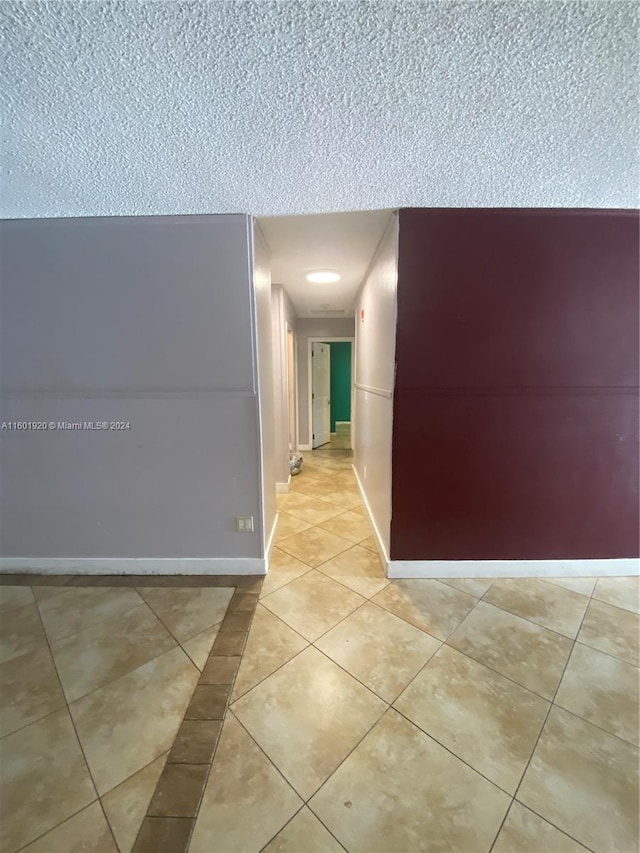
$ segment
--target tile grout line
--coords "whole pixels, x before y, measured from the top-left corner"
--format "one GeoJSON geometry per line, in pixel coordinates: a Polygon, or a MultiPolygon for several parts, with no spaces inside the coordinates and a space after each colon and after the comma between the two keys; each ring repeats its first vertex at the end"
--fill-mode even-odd
{"type": "MultiPolygon", "coordinates": [[[[56,673],[62,695],[65,701],[65,708],[73,729],[85,766],[96,795],[96,800],[86,805],[75,814],[82,811],[94,802],[98,802],[110,834],[117,850],[120,850],[114,834],[112,826],[105,813],[98,787],[90,766],[72,714],[70,708],[70,704],[67,699],[58,668],[51,646],[50,639],[47,633],[38,602],[36,601],[36,607],[46,641],[51,660],[56,673]]],[[[70,818],[65,818],[65,820],[48,829],[47,833],[55,829],[70,818]]],[[[33,596],[33,587],[30,588],[33,596]]]]}
{"type": "MultiPolygon", "coordinates": [[[[554,706],[554,701],[563,679],[579,634],[592,598],[591,594],[578,628],[561,674],[552,697],[549,701],[549,706],[528,760],[521,775],[520,780],[512,796],[511,801],[490,848],[489,853],[492,853],[503,827],[515,801],[524,807],[528,808],[525,804],[516,799],[519,791],[530,765],[531,761],[536,750],[552,709],[554,706]]],[[[538,816],[561,832],[560,828],[539,814],[538,816]]],[[[593,588],[592,593],[596,586],[597,580],[593,588]]],[[[572,839],[579,843],[577,839],[572,839]]]]}
{"type": "MultiPolygon", "coordinates": [[[[262,747],[239,717],[235,713],[231,707],[229,712],[247,735],[255,746],[262,754],[269,764],[279,775],[285,783],[293,792],[301,802],[300,806],[293,814],[260,849],[260,853],[262,853],[265,849],[286,826],[290,824],[293,820],[305,807],[310,809],[308,802],[296,789],[291,782],[284,774],[262,747]]],[[[346,850],[334,834],[313,811],[312,813],[322,824],[342,848],[346,850]]],[[[310,800],[325,783],[321,783],[323,784],[311,795],[310,800]]]]}
{"type": "MultiPolygon", "coordinates": [[[[48,717],[63,710],[66,711],[72,725],[75,736],[90,780],[92,785],[95,798],[71,815],[64,816],[64,819],[49,827],[38,837],[27,842],[28,845],[43,837],[95,803],[99,803],[103,815],[111,836],[115,845],[116,851],[121,849],[115,837],[111,823],[105,811],[102,801],[102,796],[99,792],[85,753],[83,745],[78,733],[74,718],[70,710],[71,703],[68,699],[64,690],[49,637],[43,620],[40,606],[46,599],[42,602],[38,601],[33,594],[33,589],[26,584],[20,583],[18,584],[8,584],[29,588],[32,595],[32,600],[29,604],[35,604],[38,621],[41,627],[43,639],[43,643],[35,649],[46,649],[48,653],[55,672],[63,704],[59,707],[28,724],[30,725],[48,717]]],[[[222,588],[231,586],[230,581],[234,580],[242,585],[237,588],[234,592],[239,592],[241,598],[248,593],[253,596],[254,604],[252,616],[258,599],[258,592],[253,593],[252,591],[255,587],[256,581],[253,577],[245,576],[239,578],[235,576],[230,576],[228,581],[224,576],[220,576],[223,580],[208,588],[222,588]]],[[[176,648],[183,648],[177,640],[155,613],[142,596],[140,596],[140,602],[136,604],[134,608],[131,608],[125,612],[129,613],[146,604],[149,610],[175,641],[177,645],[167,651],[172,651],[176,648]]],[[[67,586],[60,584],[61,592],[65,592],[79,587],[67,586]]],[[[136,588],[130,583],[124,583],[119,588],[128,588],[133,589],[139,595],[136,588]]],[[[99,586],[88,585],[87,588],[106,589],[112,588],[102,584],[99,586]]],[[[74,700],[80,699],[107,685],[103,684],[93,690],[74,700]]],[[[186,588],[206,588],[206,583],[199,583],[186,588]]],[[[73,636],[87,629],[83,628],[73,634],[66,636],[73,636]]],[[[179,588],[185,588],[174,584],[169,584],[170,587],[179,588]]],[[[162,587],[166,584],[160,583],[156,583],[156,587],[162,587]]],[[[157,760],[157,757],[150,761],[145,767],[157,760]]],[[[167,652],[164,652],[151,659],[156,659],[167,652]]],[[[110,684],[117,680],[117,677],[106,683],[110,684]]],[[[241,610],[239,613],[234,613],[235,616],[243,615],[241,610]]],[[[170,750],[168,750],[162,755],[167,754],[168,759],[170,750]]],[[[53,577],[69,577],[71,580],[71,576],[50,576],[53,577]]],[[[231,606],[231,601],[230,601],[225,616],[231,606]]],[[[183,651],[186,658],[190,660],[186,652],[183,651]]],[[[101,622],[108,621],[109,616],[101,622]]],[[[19,730],[26,728],[28,726],[22,726],[19,730]]],[[[31,576],[27,576],[27,579],[31,580],[31,576]]],[[[50,586],[57,587],[57,583],[50,586]]],[[[78,577],[83,580],[83,575],[78,577]]],[[[128,781],[125,778],[122,782],[128,781]]],[[[10,732],[7,736],[14,733],[10,732]]],[[[261,585],[262,579],[259,580],[261,585]]],[[[24,849],[23,845],[20,849],[24,849]]]]}
{"type": "MultiPolygon", "coordinates": [[[[553,707],[560,707],[555,705],[555,699],[559,690],[575,646],[576,640],[574,639],[566,661],[549,705],[548,709],[529,757],[512,798],[512,802],[507,810],[507,814],[510,811],[512,803],[516,801],[527,808],[526,804],[516,799],[530,765],[533,757],[536,751],[553,707]]],[[[505,816],[492,845],[489,852],[492,852],[507,815],[505,814],[505,816]]],[[[576,632],[576,639],[580,631],[588,608],[588,604],[584,612],[578,628],[576,632]]],[[[564,832],[551,821],[545,817],[541,818],[560,831],[564,832]]],[[[574,838],[575,842],[583,844],[574,838]]]]}
{"type": "MultiPolygon", "coordinates": [[[[578,628],[575,637],[567,635],[532,620],[510,610],[503,606],[487,600],[485,600],[485,596],[489,593],[493,586],[493,584],[483,595],[480,601],[518,618],[522,619],[530,624],[570,641],[573,642],[582,625],[583,620],[589,605],[588,602],[586,606],[578,628]]],[[[540,578],[526,578],[516,578],[516,580],[543,580],[540,578]]],[[[504,580],[507,578],[496,578],[496,581],[504,580]]],[[[574,594],[581,595],[579,592],[574,594]]],[[[563,589],[561,586],[557,588],[563,589]]],[[[588,598],[586,595],[582,597],[588,598]]],[[[507,579],[512,581],[512,578],[507,579]]]]}
{"type": "Polygon", "coordinates": [[[187,853],[210,776],[224,721],[229,710],[229,703],[259,599],[263,578],[258,579],[248,576],[241,585],[235,587],[215,639],[176,734],[164,767],[149,803],[132,848],[132,853],[151,850],[146,841],[153,842],[154,825],[175,826],[175,821],[187,821],[186,833],[175,849],[175,853],[187,853]],[[163,805],[163,782],[170,778],[172,767],[206,767],[205,772],[198,784],[198,791],[189,806],[179,805],[172,808],[170,793],[168,804],[163,805]],[[182,734],[184,738],[185,723],[198,722],[218,723],[215,733],[208,743],[201,760],[171,760],[182,734]],[[238,661],[232,676],[225,675],[223,683],[211,682],[207,669],[215,667],[216,660],[220,669],[227,660],[236,657],[238,661]],[[203,707],[199,709],[199,699],[202,694],[198,687],[213,688],[204,692],[203,707]],[[241,634],[240,648],[236,651],[232,642],[241,634]],[[239,630],[235,627],[239,623],[246,626],[239,630]],[[179,810],[190,814],[178,815],[179,810]],[[161,804],[154,808],[155,800],[161,804]],[[224,643],[228,639],[229,649],[224,643]]]}
{"type": "MultiPolygon", "coordinates": [[[[475,661],[475,659],[461,651],[456,649],[448,644],[448,641],[455,631],[459,625],[454,628],[449,633],[444,641],[439,638],[434,638],[440,642],[440,647],[434,653],[434,655],[430,656],[429,660],[425,662],[425,663],[411,681],[405,687],[403,691],[402,690],[400,696],[415,679],[429,664],[433,657],[439,650],[442,646],[446,644],[448,648],[451,648],[458,653],[463,654],[470,659],[482,666],[485,666],[488,670],[493,672],[500,677],[504,678],[522,689],[540,698],[544,701],[548,703],[547,714],[546,712],[545,718],[538,734],[538,737],[530,755],[529,760],[526,765],[521,777],[520,781],[517,786],[516,791],[519,789],[522,779],[524,776],[528,767],[529,763],[537,745],[539,738],[540,737],[545,724],[551,709],[555,703],[554,702],[555,697],[558,691],[567,666],[574,648],[577,642],[577,637],[580,631],[590,603],[593,597],[593,592],[595,591],[597,584],[597,578],[591,593],[589,596],[583,596],[588,599],[587,604],[583,613],[580,624],[574,636],[572,637],[567,637],[566,635],[547,627],[548,626],[543,626],[533,621],[519,615],[520,614],[515,614],[511,611],[510,611],[505,608],[500,607],[500,605],[492,604],[499,609],[504,610],[512,615],[522,619],[527,622],[528,622],[538,628],[549,632],[557,636],[569,641],[571,643],[571,647],[561,675],[557,685],[556,686],[552,700],[548,697],[541,696],[537,693],[524,685],[520,684],[507,676],[504,675],[496,670],[494,670],[490,667],[483,663],[479,661],[475,661]]],[[[480,597],[473,596],[476,600],[473,606],[461,621],[459,624],[463,624],[462,623],[472,611],[476,608],[479,601],[484,600],[485,595],[487,594],[493,585],[493,583],[480,597]]],[[[507,811],[505,814],[505,818],[503,819],[503,823],[511,808],[512,803],[515,799],[515,793],[511,794],[505,790],[506,795],[512,798],[507,811]]],[[[377,602],[373,601],[373,599],[377,593],[373,593],[375,594],[369,599],[367,599],[377,606],[382,607],[377,602]]],[[[448,750],[456,758],[466,764],[466,762],[454,753],[448,750]]],[[[389,706],[392,707],[396,712],[401,714],[404,718],[404,714],[394,707],[393,703],[389,706]]],[[[343,618],[347,619],[360,608],[356,608],[357,609],[343,618]]],[[[324,634],[314,640],[312,645],[317,648],[315,644],[324,634]]],[[[495,787],[501,788],[496,783],[489,779],[486,780],[492,784],[497,786],[495,787]]],[[[470,765],[468,765],[474,772],[478,773],[480,772],[470,765]]],[[[318,571],[322,571],[320,566],[316,567],[311,567],[318,571]]],[[[416,725],[412,721],[405,717],[412,725],[416,725]]],[[[432,737],[428,732],[424,732],[427,736],[432,737]]],[[[335,664],[336,662],[332,658],[328,658],[335,664]]],[[[563,587],[556,585],[554,586],[558,586],[558,589],[564,589],[563,587]]],[[[412,625],[413,623],[409,622],[403,619],[408,624],[412,625]]],[[[386,611],[392,613],[392,615],[398,615],[393,613],[393,611],[386,611]]],[[[429,632],[423,632],[430,636],[434,636],[429,634],[429,632]]],[[[361,680],[356,678],[359,683],[362,684],[361,680]]],[[[443,748],[448,749],[444,745],[440,744],[443,748]]],[[[353,677],[356,677],[351,673],[347,673],[353,677]]],[[[364,687],[370,690],[367,686],[363,684],[364,687]]],[[[498,831],[498,835],[501,829],[502,824],[498,831]]],[[[350,588],[343,584],[347,589],[352,589],[350,588]]],[[[584,595],[581,593],[573,593],[575,594],[584,595]]],[[[364,604],[359,606],[361,607],[365,605],[364,604]]],[[[372,691],[376,696],[375,691],[372,691]]],[[[394,701],[397,701],[398,696],[394,701]]],[[[549,584],[550,587],[554,585],[549,584]]],[[[486,601],[485,601],[485,603],[491,603],[486,601]]],[[[437,581],[439,579],[433,579],[437,581]]],[[[328,630],[334,630],[332,628],[328,630]]],[[[626,740],[625,743],[629,743],[626,740]]],[[[484,775],[481,772],[480,775],[484,775]]],[[[414,625],[413,627],[418,627],[414,625]]],[[[423,630],[422,628],[418,630],[423,630]]],[[[438,743],[440,741],[435,741],[438,743]]],[[[335,580],[337,579],[331,578],[335,580]]],[[[345,620],[343,619],[341,622],[345,620]]],[[[329,632],[325,632],[325,634],[327,633],[329,632]]],[[[321,651],[320,649],[317,650],[321,651]]],[[[495,845],[495,838],[494,843],[495,845]]],[[[493,843],[492,848],[493,850],[493,843]]],[[[568,591],[571,592],[571,590],[568,591]]],[[[344,553],[346,552],[341,552],[344,553]]],[[[385,609],[387,608],[382,608],[385,609]]],[[[336,623],[339,624],[341,623],[336,623]]],[[[385,701],[387,700],[382,700],[385,701]]],[[[559,707],[561,706],[556,706],[559,707]]],[[[488,777],[483,777],[486,778],[488,777]]],[[[503,790],[505,789],[500,789],[503,790]]]]}

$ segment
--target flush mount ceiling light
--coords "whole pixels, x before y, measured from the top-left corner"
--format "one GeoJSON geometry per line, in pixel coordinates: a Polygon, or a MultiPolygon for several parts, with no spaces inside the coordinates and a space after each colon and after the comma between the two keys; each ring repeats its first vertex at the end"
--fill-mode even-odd
{"type": "Polygon", "coordinates": [[[318,270],[308,273],[306,276],[306,280],[313,283],[330,283],[338,281],[341,277],[340,274],[333,270],[318,270]]]}

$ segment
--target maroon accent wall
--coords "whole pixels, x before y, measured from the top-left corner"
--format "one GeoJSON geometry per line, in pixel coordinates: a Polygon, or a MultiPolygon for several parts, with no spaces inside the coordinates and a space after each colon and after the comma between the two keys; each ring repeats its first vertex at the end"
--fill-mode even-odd
{"type": "Polygon", "coordinates": [[[391,560],[618,558],[638,556],[639,524],[638,484],[639,216],[637,211],[408,209],[400,211],[395,395],[394,400],[391,560]]]}

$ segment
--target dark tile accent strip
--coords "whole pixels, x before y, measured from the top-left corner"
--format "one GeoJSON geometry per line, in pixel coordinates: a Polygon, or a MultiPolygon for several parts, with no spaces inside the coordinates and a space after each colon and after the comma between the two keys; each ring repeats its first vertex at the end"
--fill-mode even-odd
{"type": "Polygon", "coordinates": [[[252,594],[259,593],[263,579],[253,576],[217,575],[90,575],[61,575],[29,573],[8,573],[0,572],[0,585],[31,586],[109,587],[235,587],[243,593],[252,594]]]}
{"type": "MultiPolygon", "coordinates": [[[[222,582],[208,586],[235,586],[233,595],[188,707],[131,853],[187,853],[193,829],[216,750],[224,718],[258,600],[263,578],[219,576],[222,582]]],[[[146,578],[131,585],[162,585],[148,583],[146,578]]]]}
{"type": "Polygon", "coordinates": [[[185,715],[185,720],[223,720],[230,692],[230,685],[217,685],[203,684],[201,679],[194,691],[192,698],[185,715]]]}
{"type": "Polygon", "coordinates": [[[148,809],[148,816],[177,817],[191,817],[195,818],[200,802],[208,772],[208,766],[204,764],[191,764],[187,763],[173,764],[166,763],[157,785],[155,792],[148,809]]]}
{"type": "Polygon", "coordinates": [[[218,740],[223,721],[211,720],[184,720],[179,730],[172,749],[168,758],[168,763],[205,764],[211,763],[218,740]]]}
{"type": "Polygon", "coordinates": [[[200,684],[211,685],[232,685],[235,679],[241,660],[241,656],[211,656],[203,669],[200,680],[200,684]]]}
{"type": "Polygon", "coordinates": [[[226,631],[223,619],[223,623],[216,637],[211,654],[214,656],[234,656],[242,654],[246,641],[248,629],[244,631],[226,631]]]}
{"type": "Polygon", "coordinates": [[[187,850],[195,820],[189,819],[162,817],[153,817],[147,816],[144,820],[136,841],[134,849],[135,853],[183,853],[187,850]]]}

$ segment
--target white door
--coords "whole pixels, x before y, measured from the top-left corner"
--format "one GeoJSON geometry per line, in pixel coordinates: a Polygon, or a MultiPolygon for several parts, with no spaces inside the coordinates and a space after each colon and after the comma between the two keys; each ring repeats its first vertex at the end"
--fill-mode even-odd
{"type": "Polygon", "coordinates": [[[328,344],[312,342],[312,447],[316,448],[330,441],[330,348],[328,344]]]}

